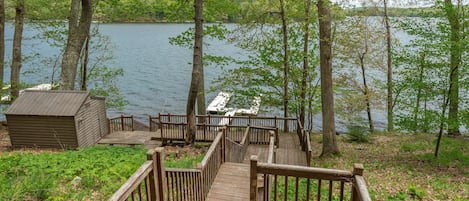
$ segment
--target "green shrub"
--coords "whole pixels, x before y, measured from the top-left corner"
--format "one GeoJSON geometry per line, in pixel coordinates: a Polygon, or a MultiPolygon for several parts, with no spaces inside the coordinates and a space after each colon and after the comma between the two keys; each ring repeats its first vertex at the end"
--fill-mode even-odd
{"type": "Polygon", "coordinates": [[[107,199],[111,195],[125,182],[146,159],[146,150],[141,148],[131,147],[95,146],[72,151],[72,150],[54,153],[39,153],[15,152],[0,154],[0,196],[0,200],[82,200],[79,198],[88,197],[94,192],[99,192],[100,194],[97,200],[107,199]],[[69,183],[76,177],[82,178],[78,186],[74,186],[69,183]]]}
{"type": "Polygon", "coordinates": [[[352,125],[354,126],[348,126],[348,130],[347,141],[350,142],[367,143],[371,141],[369,135],[370,133],[368,128],[362,126],[356,125],[352,125]]]}

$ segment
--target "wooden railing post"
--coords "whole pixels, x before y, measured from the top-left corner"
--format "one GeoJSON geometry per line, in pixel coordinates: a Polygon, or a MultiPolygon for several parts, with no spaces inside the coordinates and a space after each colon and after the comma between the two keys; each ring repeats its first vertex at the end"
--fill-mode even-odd
{"type": "Polygon", "coordinates": [[[152,162],[152,170],[149,174],[148,176],[149,178],[149,187],[150,185],[149,191],[151,191],[146,193],[149,194],[149,199],[152,201],[156,201],[157,197],[156,191],[157,175],[156,168],[157,164],[155,162],[157,156],[156,155],[156,151],[154,150],[149,150],[147,153],[147,160],[151,160],[152,162]]]}
{"type": "Polygon", "coordinates": [[[257,201],[257,168],[258,158],[256,155],[252,155],[250,161],[250,201],[257,201]]]}
{"type": "Polygon", "coordinates": [[[131,131],[134,131],[134,117],[135,116],[131,115],[131,131]]]}
{"type": "Polygon", "coordinates": [[[153,131],[152,130],[152,118],[150,114],[149,116],[149,132],[153,131]]]}
{"type": "Polygon", "coordinates": [[[107,135],[108,134],[112,133],[111,128],[111,123],[112,123],[110,119],[108,117],[107,121],[108,131],[107,135]]]}
{"type": "MultiPolygon", "coordinates": [[[[207,196],[208,191],[206,186],[205,173],[204,168],[201,163],[197,163],[197,169],[200,170],[199,187],[198,189],[202,192],[199,192],[201,196],[199,197],[204,198],[207,196]]],[[[204,199],[203,199],[201,200],[206,200],[204,199]]]]}
{"type": "Polygon", "coordinates": [[[279,147],[279,130],[276,126],[275,131],[275,136],[276,140],[275,138],[275,144],[278,149],[279,147]]]}
{"type": "Polygon", "coordinates": [[[206,141],[207,140],[206,135],[206,122],[205,122],[202,124],[203,128],[203,141],[206,141]]]}
{"type": "Polygon", "coordinates": [[[124,131],[124,116],[125,115],[121,114],[121,130],[124,131]]]}
{"type": "Polygon", "coordinates": [[[150,197],[152,201],[164,201],[165,178],[164,161],[164,148],[162,147],[158,147],[153,150],[150,150],[147,154],[147,160],[152,160],[153,162],[153,166],[152,171],[149,176],[150,180],[150,197]]]}
{"type": "Polygon", "coordinates": [[[274,127],[277,128],[278,128],[277,123],[277,116],[275,116],[274,119],[274,127]]]}
{"type": "MultiPolygon", "coordinates": [[[[356,182],[353,182],[352,188],[352,192],[351,199],[353,201],[361,201],[359,194],[358,185],[357,187],[356,182]]],[[[353,175],[363,176],[363,174],[364,168],[362,164],[357,164],[357,163],[353,165],[353,175]]]]}
{"type": "Polygon", "coordinates": [[[226,136],[227,126],[223,127],[222,133],[221,146],[222,150],[221,148],[221,153],[222,155],[221,154],[222,159],[221,162],[222,164],[225,163],[226,159],[225,152],[226,154],[226,136]]]}

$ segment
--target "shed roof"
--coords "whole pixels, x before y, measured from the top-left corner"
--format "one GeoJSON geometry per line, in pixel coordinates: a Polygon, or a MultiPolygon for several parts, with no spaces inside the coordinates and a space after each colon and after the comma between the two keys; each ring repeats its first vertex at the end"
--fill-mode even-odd
{"type": "Polygon", "coordinates": [[[75,116],[83,104],[89,96],[89,92],[83,91],[34,91],[26,91],[16,99],[13,103],[9,108],[5,114],[8,115],[29,115],[52,116],[75,116]]]}

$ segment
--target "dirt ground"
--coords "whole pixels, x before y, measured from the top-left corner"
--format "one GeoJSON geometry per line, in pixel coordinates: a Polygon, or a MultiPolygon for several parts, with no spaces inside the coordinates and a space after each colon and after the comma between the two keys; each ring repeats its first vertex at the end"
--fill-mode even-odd
{"type": "Polygon", "coordinates": [[[210,145],[211,144],[205,143],[201,143],[193,146],[172,145],[165,146],[164,148],[165,154],[174,154],[176,160],[181,158],[186,155],[190,155],[192,156],[196,155],[205,154],[207,151],[210,145]]]}
{"type": "Polygon", "coordinates": [[[10,140],[7,129],[6,128],[3,124],[3,123],[4,122],[0,123],[0,151],[4,151],[9,150],[11,145],[10,140]]]}

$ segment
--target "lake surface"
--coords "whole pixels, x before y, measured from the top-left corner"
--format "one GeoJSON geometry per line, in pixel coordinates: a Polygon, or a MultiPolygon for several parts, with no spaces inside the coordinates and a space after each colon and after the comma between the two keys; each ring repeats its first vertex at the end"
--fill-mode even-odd
{"type": "MultiPolygon", "coordinates": [[[[132,114],[146,123],[149,115],[156,115],[160,113],[185,113],[186,102],[192,67],[192,50],[176,46],[170,45],[168,37],[176,36],[194,25],[190,24],[144,24],[100,24],[99,29],[101,33],[109,37],[114,46],[113,51],[115,59],[115,67],[122,67],[125,75],[118,80],[118,85],[129,104],[119,111],[109,110],[108,115],[112,117],[121,114],[132,114]]],[[[34,59],[26,61],[23,65],[21,78],[23,82],[34,84],[41,83],[49,83],[52,72],[53,63],[45,64],[34,59]]],[[[28,56],[38,54],[45,58],[54,55],[60,55],[59,49],[50,46],[43,42],[32,38],[39,33],[27,23],[24,34],[23,54],[28,56]]],[[[212,44],[208,47],[204,47],[204,51],[210,54],[231,56],[244,58],[246,53],[233,45],[224,42],[205,39],[212,44]]],[[[205,67],[206,88],[210,88],[210,81],[218,77],[222,70],[216,67],[205,67]]],[[[376,128],[381,129],[385,128],[385,112],[381,110],[373,110],[373,116],[376,128]]],[[[6,27],[6,58],[11,59],[11,46],[13,35],[13,28],[11,24],[6,27]]],[[[315,116],[314,123],[315,130],[319,130],[322,123],[319,114],[315,116]]],[[[208,93],[207,98],[208,103],[215,97],[216,93],[208,93]]],[[[345,129],[339,119],[337,125],[339,131],[345,129]]],[[[261,112],[260,115],[276,115],[281,116],[281,114],[261,112]]],[[[5,80],[9,80],[9,67],[5,73],[5,80]]],[[[228,25],[229,28],[236,25],[228,25]]]]}
{"type": "MultiPolygon", "coordinates": [[[[160,112],[184,113],[192,69],[192,50],[169,44],[169,37],[173,37],[193,26],[192,24],[100,24],[99,29],[102,34],[108,36],[113,45],[114,66],[123,68],[124,76],[118,79],[118,85],[129,104],[119,111],[112,110],[108,111],[110,116],[121,114],[133,114],[142,119],[152,115],[156,115],[160,112]]],[[[52,66],[48,66],[37,61],[31,61],[23,63],[22,72],[27,72],[21,76],[23,82],[34,84],[44,82],[49,83],[52,72],[52,66]]],[[[51,47],[45,43],[31,38],[39,32],[27,25],[24,32],[23,54],[28,55],[39,54],[44,57],[59,54],[59,50],[51,47]]],[[[234,46],[220,41],[207,40],[212,44],[204,49],[207,53],[217,55],[229,55],[242,58],[242,51],[234,46]]],[[[208,66],[205,70],[206,82],[206,87],[211,87],[210,82],[223,71],[219,68],[208,66]]],[[[10,23],[6,31],[6,58],[11,60],[11,50],[13,34],[13,28],[10,23]]],[[[5,71],[5,80],[9,80],[9,67],[5,71]]],[[[211,92],[207,97],[207,101],[211,100],[216,94],[211,92]]]]}

